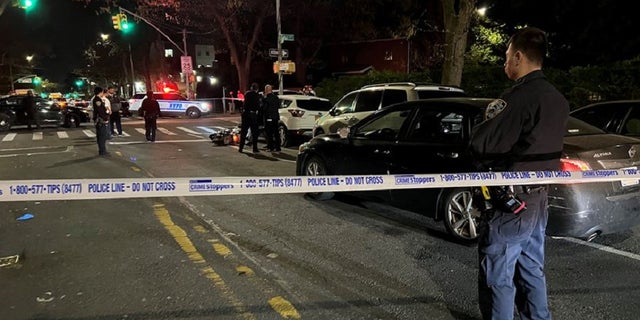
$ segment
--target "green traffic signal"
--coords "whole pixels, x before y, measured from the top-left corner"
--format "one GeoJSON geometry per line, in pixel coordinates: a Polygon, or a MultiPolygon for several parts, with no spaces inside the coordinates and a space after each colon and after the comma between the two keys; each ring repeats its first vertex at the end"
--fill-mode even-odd
{"type": "Polygon", "coordinates": [[[41,84],[42,81],[41,78],[36,76],[35,78],[34,76],[32,83],[33,81],[33,84],[37,86],[41,84]]]}
{"type": "Polygon", "coordinates": [[[131,31],[133,28],[133,24],[129,23],[128,20],[127,15],[125,14],[119,14],[119,28],[123,33],[127,33],[131,31]]]}
{"type": "Polygon", "coordinates": [[[81,80],[77,80],[76,79],[75,84],[78,88],[81,88],[83,85],[83,81],[81,80]]]}
{"type": "Polygon", "coordinates": [[[20,0],[20,2],[19,3],[21,8],[28,12],[35,8],[37,3],[37,0],[20,0]]]}

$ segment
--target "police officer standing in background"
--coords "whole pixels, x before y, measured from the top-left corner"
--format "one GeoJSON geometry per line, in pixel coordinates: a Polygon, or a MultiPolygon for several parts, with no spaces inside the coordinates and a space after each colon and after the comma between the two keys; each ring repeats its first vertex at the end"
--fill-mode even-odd
{"type": "Polygon", "coordinates": [[[263,99],[263,107],[265,115],[265,132],[268,152],[281,152],[281,142],[278,133],[279,118],[280,118],[278,110],[279,108],[279,98],[273,93],[273,89],[271,85],[266,85],[264,92],[265,96],[263,99]]]}
{"type": "Polygon", "coordinates": [[[155,99],[152,91],[148,91],[145,98],[142,102],[141,107],[139,111],[140,115],[144,118],[145,124],[145,137],[148,142],[155,142],[156,138],[157,123],[157,119],[160,115],[160,110],[159,103],[155,99]]]}
{"type": "Polygon", "coordinates": [[[96,87],[94,90],[94,96],[91,101],[91,103],[93,110],[93,117],[96,130],[96,135],[99,152],[99,156],[108,156],[109,154],[106,150],[106,141],[108,137],[109,132],[108,131],[109,115],[106,108],[105,104],[103,100],[104,96],[104,90],[100,87],[96,87]]]}
{"type": "MultiPolygon", "coordinates": [[[[486,168],[496,171],[536,171],[559,170],[561,154],[569,109],[569,104],[562,94],[547,81],[541,69],[547,50],[546,34],[538,28],[528,27],[517,31],[509,40],[504,67],[507,77],[515,81],[515,85],[504,93],[501,98],[489,104],[486,115],[488,119],[474,128],[471,144],[471,149],[484,164],[486,168]],[[499,163],[494,159],[501,159],[499,163]]],[[[548,216],[547,190],[545,186],[513,186],[517,197],[526,203],[527,209],[516,214],[497,209],[492,217],[488,217],[488,225],[479,238],[479,303],[483,319],[513,319],[515,305],[522,319],[551,319],[547,298],[546,281],[544,271],[544,254],[545,232],[548,216]]]]}
{"type": "Polygon", "coordinates": [[[248,130],[251,129],[253,153],[259,153],[257,142],[258,140],[259,130],[258,113],[261,104],[260,100],[260,96],[258,92],[259,86],[255,82],[251,84],[250,90],[245,93],[244,97],[243,110],[241,116],[241,127],[239,147],[238,151],[243,153],[243,148],[246,142],[248,130]]]}
{"type": "Polygon", "coordinates": [[[116,91],[116,88],[113,86],[109,86],[107,90],[107,98],[110,102],[111,107],[110,122],[110,128],[111,132],[110,132],[112,136],[120,136],[123,134],[122,131],[121,116],[120,112],[121,108],[121,100],[116,91]]]}

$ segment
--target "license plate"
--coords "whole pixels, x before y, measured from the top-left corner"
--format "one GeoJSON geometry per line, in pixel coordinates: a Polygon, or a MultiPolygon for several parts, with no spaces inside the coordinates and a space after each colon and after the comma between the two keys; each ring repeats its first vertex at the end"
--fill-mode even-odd
{"type": "MultiPolygon", "coordinates": [[[[624,187],[634,186],[640,184],[640,180],[636,179],[622,179],[624,180],[620,180],[621,186],[624,187]]],[[[623,170],[626,169],[637,169],[637,167],[631,167],[627,168],[623,168],[623,170]]]]}

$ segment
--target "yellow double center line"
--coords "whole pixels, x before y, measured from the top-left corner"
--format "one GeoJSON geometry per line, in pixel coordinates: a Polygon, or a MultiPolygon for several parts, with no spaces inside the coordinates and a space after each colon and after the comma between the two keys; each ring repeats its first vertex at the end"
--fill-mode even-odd
{"type": "MultiPolygon", "coordinates": [[[[169,213],[163,204],[154,204],[154,213],[158,220],[163,224],[165,228],[172,236],[191,261],[196,264],[203,265],[201,272],[206,278],[211,280],[217,289],[221,291],[231,304],[236,311],[245,319],[256,319],[254,315],[248,311],[246,307],[229,286],[225,282],[219,274],[207,263],[202,255],[198,251],[190,239],[185,231],[173,222],[169,213]]],[[[300,315],[292,304],[281,296],[277,296],[269,299],[268,304],[285,319],[301,319],[300,315]]],[[[213,247],[215,252],[223,257],[231,254],[231,250],[223,244],[214,242],[213,247]]],[[[241,274],[247,274],[252,275],[255,273],[249,267],[243,266],[239,266],[235,269],[241,274]]]]}

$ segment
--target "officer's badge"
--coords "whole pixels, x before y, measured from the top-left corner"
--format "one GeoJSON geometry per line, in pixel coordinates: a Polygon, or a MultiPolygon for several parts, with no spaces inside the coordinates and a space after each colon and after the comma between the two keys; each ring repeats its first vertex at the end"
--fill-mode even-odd
{"type": "Polygon", "coordinates": [[[103,105],[102,104],[102,102],[100,101],[96,101],[96,105],[99,106],[103,105]]]}
{"type": "Polygon", "coordinates": [[[485,120],[491,119],[498,115],[501,112],[507,107],[507,102],[501,99],[496,99],[489,104],[485,110],[485,114],[484,116],[485,120]]]}

